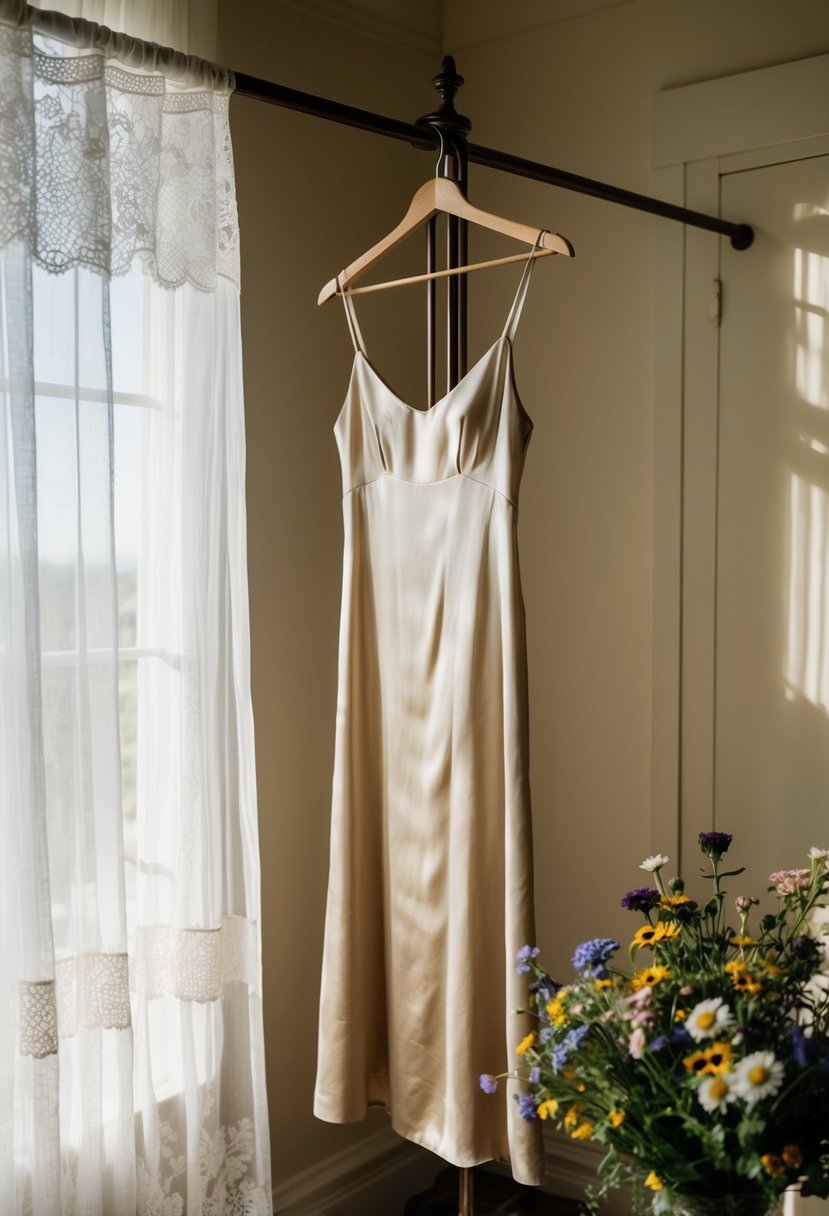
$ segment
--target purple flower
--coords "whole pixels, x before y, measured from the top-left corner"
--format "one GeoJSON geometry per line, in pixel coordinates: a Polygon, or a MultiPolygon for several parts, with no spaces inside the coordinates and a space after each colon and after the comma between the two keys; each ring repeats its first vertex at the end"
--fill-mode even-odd
{"type": "Polygon", "coordinates": [[[517,1097],[520,1116],[524,1119],[530,1121],[536,1118],[536,1104],[531,1094],[522,1094],[517,1097]]]}
{"type": "Polygon", "coordinates": [[[552,1066],[555,1073],[560,1072],[572,1053],[578,1049],[589,1031],[589,1026],[583,1025],[570,1030],[562,1041],[554,1047],[552,1054],[552,1066]]]}
{"type": "Polygon", "coordinates": [[[567,1044],[563,1042],[556,1045],[553,1049],[551,1059],[552,1068],[554,1073],[558,1074],[563,1068],[570,1054],[567,1044]]]}
{"type": "Polygon", "coordinates": [[[496,1092],[497,1088],[497,1080],[492,1074],[481,1074],[479,1080],[480,1087],[486,1094],[492,1094],[496,1092]]]}
{"type": "Polygon", "coordinates": [[[627,910],[636,911],[646,914],[658,904],[661,897],[659,891],[648,887],[641,887],[628,892],[622,897],[621,906],[627,910]]]}
{"type": "Polygon", "coordinates": [[[541,1075],[539,1066],[533,1066],[530,1072],[529,1079],[530,1083],[534,1085],[538,1084],[540,1080],[540,1075],[541,1075]]]}
{"type": "Polygon", "coordinates": [[[593,975],[602,979],[607,973],[604,965],[609,958],[620,948],[620,944],[617,940],[609,938],[596,938],[583,943],[576,948],[572,960],[574,966],[579,972],[592,971],[593,975]]]}
{"type": "Polygon", "coordinates": [[[719,861],[723,854],[727,852],[733,838],[732,834],[721,832],[699,832],[699,844],[701,851],[715,861],[719,861]]]}
{"type": "Polygon", "coordinates": [[[816,1055],[811,1039],[804,1034],[800,1026],[795,1025],[790,1028],[790,1041],[793,1058],[798,1067],[804,1068],[815,1061],[816,1055]]]}
{"type": "Polygon", "coordinates": [[[532,969],[529,964],[529,960],[534,959],[540,954],[540,947],[532,947],[528,945],[524,945],[517,953],[516,957],[519,964],[516,969],[519,974],[529,973],[532,969]]]}
{"type": "Polygon", "coordinates": [[[547,1043],[553,1038],[555,1033],[554,1029],[550,1024],[545,1026],[542,1026],[539,1032],[539,1036],[541,1043],[547,1043]]]}
{"type": "Polygon", "coordinates": [[[805,1033],[798,1024],[790,1028],[789,1036],[793,1060],[800,1069],[815,1065],[824,1074],[829,1072],[829,1040],[818,1032],[805,1033]]]}
{"type": "Polygon", "coordinates": [[[653,1039],[650,1045],[651,1052],[659,1052],[669,1045],[670,1040],[666,1035],[662,1034],[653,1039]]]}
{"type": "Polygon", "coordinates": [[[581,1025],[568,1032],[565,1040],[573,1050],[578,1049],[589,1031],[589,1026],[585,1025],[581,1025]]]}

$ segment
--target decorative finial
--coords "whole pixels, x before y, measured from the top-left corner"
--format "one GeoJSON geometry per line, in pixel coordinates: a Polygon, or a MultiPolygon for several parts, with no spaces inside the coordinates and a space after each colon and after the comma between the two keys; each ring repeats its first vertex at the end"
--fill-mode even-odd
{"type": "Polygon", "coordinates": [[[432,79],[432,83],[442,99],[437,111],[421,117],[417,120],[418,125],[435,126],[465,136],[471,129],[471,120],[455,110],[454,99],[459,89],[464,84],[464,78],[457,72],[454,57],[448,54],[443,58],[441,69],[432,79]]]}

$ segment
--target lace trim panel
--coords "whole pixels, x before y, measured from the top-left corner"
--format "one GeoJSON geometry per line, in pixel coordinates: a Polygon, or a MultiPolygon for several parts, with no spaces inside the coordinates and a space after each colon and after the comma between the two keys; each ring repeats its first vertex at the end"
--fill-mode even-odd
{"type": "Polygon", "coordinates": [[[54,983],[50,981],[44,982],[21,982],[19,986],[19,1017],[18,1048],[19,1054],[41,1059],[58,1052],[57,1014],[54,983]]]}
{"type": "Polygon", "coordinates": [[[19,986],[19,1018],[18,1053],[40,1059],[58,1052],[59,1039],[75,1035],[81,1029],[127,1029],[131,1024],[130,992],[145,1000],[170,994],[178,999],[203,1003],[220,999],[227,984],[244,983],[258,992],[261,987],[257,922],[241,917],[225,916],[219,928],[201,929],[156,925],[138,929],[134,957],[123,953],[90,952],[56,962],[54,981],[22,981],[19,986]]]}
{"type": "Polygon", "coordinates": [[[89,953],[60,961],[56,965],[56,988],[59,1037],[68,1037],[76,1034],[81,1026],[87,1029],[125,1029],[131,1025],[128,956],[124,953],[89,953]]]}
{"type": "Polygon", "coordinates": [[[55,274],[80,265],[109,276],[126,273],[138,255],[160,284],[173,288],[188,282],[201,290],[213,290],[220,275],[239,285],[239,240],[233,162],[228,119],[229,84],[218,84],[213,92],[200,80],[190,86],[155,72],[128,70],[101,51],[81,54],[24,26],[12,26],[0,21],[0,249],[13,239],[23,239],[39,265],[55,274]]]}
{"type": "Polygon", "coordinates": [[[213,929],[182,929],[164,925],[149,926],[138,930],[134,963],[131,973],[132,988],[146,999],[170,994],[179,999],[206,1003],[220,998],[226,985],[237,982],[245,983],[257,991],[259,986],[259,954],[256,922],[240,917],[225,916],[220,927],[213,929]]]}

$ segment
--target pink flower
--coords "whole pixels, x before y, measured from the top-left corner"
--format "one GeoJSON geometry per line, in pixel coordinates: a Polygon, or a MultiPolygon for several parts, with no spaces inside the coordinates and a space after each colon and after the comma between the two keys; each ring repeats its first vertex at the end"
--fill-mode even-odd
{"type": "Polygon", "coordinates": [[[628,1049],[631,1056],[636,1059],[641,1058],[646,1046],[646,1040],[644,1031],[641,1026],[635,1029],[631,1035],[629,1041],[628,1049]]]}
{"type": "Polygon", "coordinates": [[[794,869],[776,871],[769,875],[769,882],[775,885],[778,896],[785,896],[794,894],[801,890],[809,889],[811,878],[811,869],[794,869]]]}

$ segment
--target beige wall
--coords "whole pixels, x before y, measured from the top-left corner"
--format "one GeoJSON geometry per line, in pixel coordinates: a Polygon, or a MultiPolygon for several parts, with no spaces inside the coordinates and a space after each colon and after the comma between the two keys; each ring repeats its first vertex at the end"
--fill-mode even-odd
{"type": "MultiPolygon", "coordinates": [[[[282,1180],[380,1126],[379,1116],[351,1130],[315,1123],[310,1113],[328,840],[341,559],[339,468],[331,430],[345,387],[352,352],[338,301],[316,310],[316,292],[332,273],[391,226],[432,161],[404,145],[237,98],[231,112],[243,245],[243,322],[248,430],[248,491],[253,673],[262,851],[266,1029],[275,1178],[282,1180]]],[[[588,936],[628,930],[618,897],[642,878],[636,864],[660,839],[650,833],[650,729],[654,241],[657,219],[473,167],[471,194],[483,206],[564,232],[577,246],[576,261],[551,260],[538,265],[517,347],[519,389],[536,426],[527,462],[521,509],[521,551],[529,636],[539,941],[552,969],[564,971],[574,944],[588,936]]],[[[468,79],[458,105],[474,119],[473,139],[637,190],[652,192],[651,141],[653,94],[664,88],[829,50],[829,8],[818,0],[630,0],[603,8],[600,0],[531,0],[517,7],[490,0],[445,0],[445,44],[468,79]]],[[[435,5],[364,4],[356,31],[287,2],[221,0],[220,58],[238,69],[410,120],[433,105],[435,5]],[[370,19],[386,12],[410,28],[422,14],[421,39],[383,40],[370,19]]],[[[366,332],[381,367],[405,396],[419,396],[420,331],[415,296],[400,292],[365,301],[366,332]]],[[[474,360],[502,326],[517,272],[514,267],[476,277],[472,294],[470,354],[474,360]]]]}

